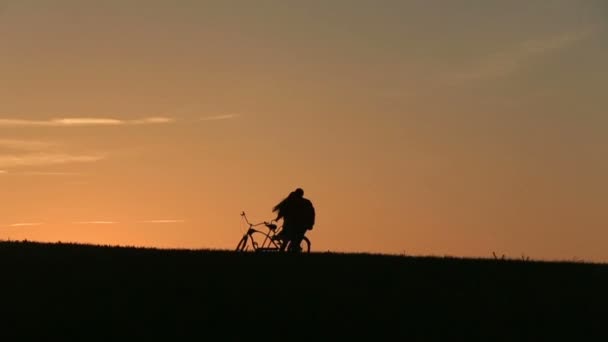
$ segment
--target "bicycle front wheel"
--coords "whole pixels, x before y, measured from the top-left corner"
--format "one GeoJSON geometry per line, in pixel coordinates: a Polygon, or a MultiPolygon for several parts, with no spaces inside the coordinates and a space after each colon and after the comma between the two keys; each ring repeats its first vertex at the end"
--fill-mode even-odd
{"type": "Polygon", "coordinates": [[[241,240],[237,246],[237,251],[249,252],[250,251],[279,251],[279,245],[268,236],[268,235],[258,231],[256,231],[249,234],[246,234],[241,240]]]}
{"type": "Polygon", "coordinates": [[[239,242],[236,248],[237,253],[238,252],[247,250],[247,246],[250,245],[249,242],[249,235],[245,234],[239,242]]]}

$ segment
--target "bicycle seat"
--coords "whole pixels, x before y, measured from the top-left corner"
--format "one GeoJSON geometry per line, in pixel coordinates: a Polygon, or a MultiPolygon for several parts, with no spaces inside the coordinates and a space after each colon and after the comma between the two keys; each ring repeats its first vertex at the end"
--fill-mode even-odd
{"type": "Polygon", "coordinates": [[[269,229],[274,231],[275,229],[276,231],[277,225],[275,224],[269,224],[267,223],[266,225],[269,229]]]}

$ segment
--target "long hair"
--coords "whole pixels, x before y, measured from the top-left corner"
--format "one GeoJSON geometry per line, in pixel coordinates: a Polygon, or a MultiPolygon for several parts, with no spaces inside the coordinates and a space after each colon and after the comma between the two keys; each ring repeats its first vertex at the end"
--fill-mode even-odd
{"type": "Polygon", "coordinates": [[[276,205],[273,208],[272,212],[277,212],[281,213],[286,204],[294,197],[295,193],[296,192],[291,192],[289,195],[276,205]]]}

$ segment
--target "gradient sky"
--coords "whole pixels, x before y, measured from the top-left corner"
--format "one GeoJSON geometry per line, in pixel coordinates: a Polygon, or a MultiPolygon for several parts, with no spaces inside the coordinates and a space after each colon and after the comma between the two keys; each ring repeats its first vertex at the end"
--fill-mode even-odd
{"type": "Polygon", "coordinates": [[[604,1],[484,1],[175,1],[0,0],[0,238],[164,247],[233,249],[245,228],[239,214],[245,210],[252,221],[271,220],[271,207],[296,187],[302,187],[317,209],[317,224],[310,234],[313,250],[491,257],[492,252],[514,257],[608,261],[608,4],[604,1]]]}

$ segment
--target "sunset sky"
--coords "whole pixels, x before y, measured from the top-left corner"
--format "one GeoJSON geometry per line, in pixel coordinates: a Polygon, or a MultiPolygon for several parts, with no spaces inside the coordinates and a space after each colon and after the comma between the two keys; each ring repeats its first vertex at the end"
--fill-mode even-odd
{"type": "Polygon", "coordinates": [[[490,257],[495,254],[540,259],[608,261],[608,2],[603,0],[405,1],[292,1],[167,1],[0,0],[0,238],[163,247],[233,249],[244,231],[241,210],[256,222],[273,219],[272,206],[297,187],[302,187],[317,209],[317,223],[310,235],[313,251],[365,252],[490,257]]]}

